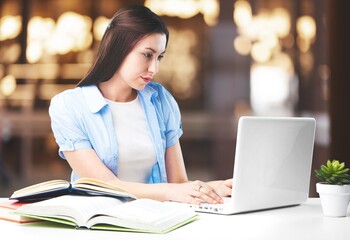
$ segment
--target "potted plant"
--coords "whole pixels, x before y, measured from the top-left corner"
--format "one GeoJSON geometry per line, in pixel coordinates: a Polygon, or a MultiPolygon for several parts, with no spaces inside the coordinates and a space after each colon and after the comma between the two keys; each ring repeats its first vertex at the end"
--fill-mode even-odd
{"type": "Polygon", "coordinates": [[[315,170],[316,177],[322,181],[316,184],[316,190],[319,194],[321,201],[323,213],[325,216],[336,217],[342,217],[346,216],[349,203],[350,199],[350,181],[349,168],[346,168],[344,162],[341,163],[337,160],[328,160],[326,165],[322,165],[319,169],[315,170]]]}

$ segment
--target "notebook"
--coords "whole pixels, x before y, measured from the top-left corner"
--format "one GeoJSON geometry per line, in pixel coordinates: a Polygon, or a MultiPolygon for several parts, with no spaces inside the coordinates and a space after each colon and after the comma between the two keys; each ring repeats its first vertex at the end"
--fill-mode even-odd
{"type": "Polygon", "coordinates": [[[195,211],[222,214],[232,214],[248,212],[302,204],[307,200],[309,193],[309,189],[315,134],[316,122],[314,118],[297,117],[266,117],[244,116],[239,119],[238,123],[236,147],[234,163],[232,194],[230,198],[225,198],[223,204],[212,204],[190,205],[195,211]]]}

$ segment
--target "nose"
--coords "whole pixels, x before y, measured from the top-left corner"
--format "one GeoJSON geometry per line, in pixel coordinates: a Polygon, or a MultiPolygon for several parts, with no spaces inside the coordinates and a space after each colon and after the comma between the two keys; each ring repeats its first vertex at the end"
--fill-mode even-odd
{"type": "Polygon", "coordinates": [[[154,76],[157,72],[158,74],[159,68],[159,61],[156,59],[152,61],[151,62],[149,66],[149,69],[148,69],[150,73],[152,73],[154,76]]]}

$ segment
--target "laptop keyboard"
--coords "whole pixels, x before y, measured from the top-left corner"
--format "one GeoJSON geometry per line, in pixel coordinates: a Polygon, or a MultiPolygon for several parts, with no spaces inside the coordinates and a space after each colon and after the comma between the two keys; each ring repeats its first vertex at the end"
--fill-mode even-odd
{"type": "Polygon", "coordinates": [[[224,204],[201,204],[199,205],[191,205],[191,208],[194,208],[195,211],[214,212],[218,212],[216,213],[223,212],[224,210],[224,204]]]}

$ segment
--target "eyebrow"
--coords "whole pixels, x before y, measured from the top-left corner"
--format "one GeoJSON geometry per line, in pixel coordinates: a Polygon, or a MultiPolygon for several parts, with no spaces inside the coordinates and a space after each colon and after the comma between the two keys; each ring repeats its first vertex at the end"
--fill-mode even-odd
{"type": "MultiPolygon", "coordinates": [[[[154,49],[150,47],[147,47],[145,48],[153,52],[154,53],[158,52],[154,49]]],[[[166,52],[164,51],[161,53],[159,54],[163,54],[166,52]]]]}

